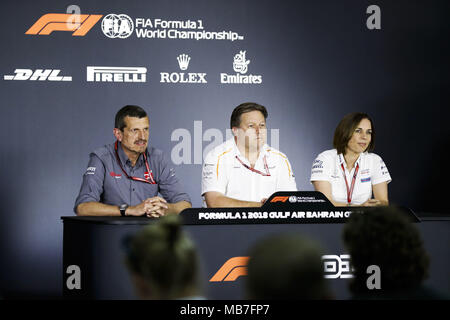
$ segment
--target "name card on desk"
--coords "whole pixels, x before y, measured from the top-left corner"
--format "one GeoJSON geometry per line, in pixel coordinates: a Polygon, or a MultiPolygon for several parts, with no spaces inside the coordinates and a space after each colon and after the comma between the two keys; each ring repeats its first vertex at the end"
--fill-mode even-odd
{"type": "Polygon", "coordinates": [[[329,219],[348,218],[352,211],[269,211],[234,211],[224,211],[202,212],[205,210],[200,210],[198,213],[198,220],[256,220],[279,219],[283,220],[302,219],[329,219]]]}
{"type": "Polygon", "coordinates": [[[182,216],[185,224],[261,224],[298,223],[344,223],[349,217],[351,213],[358,210],[349,210],[349,208],[342,208],[334,207],[321,192],[279,192],[275,193],[259,208],[195,208],[184,210],[182,216]]]}
{"type": "MultiPolygon", "coordinates": [[[[296,224],[303,223],[345,223],[351,214],[360,214],[374,209],[374,207],[335,207],[322,193],[313,191],[299,191],[295,192],[279,192],[275,193],[266,201],[262,207],[256,208],[192,208],[184,210],[181,214],[184,224],[281,224],[292,223],[296,224]]],[[[411,218],[412,221],[419,221],[413,212],[407,208],[402,208],[411,218]]]]}

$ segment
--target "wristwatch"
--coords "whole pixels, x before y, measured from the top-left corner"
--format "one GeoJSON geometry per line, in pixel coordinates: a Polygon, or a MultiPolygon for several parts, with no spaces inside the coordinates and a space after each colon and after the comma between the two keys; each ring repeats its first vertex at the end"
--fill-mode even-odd
{"type": "Polygon", "coordinates": [[[126,210],[129,206],[127,204],[123,204],[119,206],[119,208],[121,216],[126,216],[125,212],[126,210]]]}

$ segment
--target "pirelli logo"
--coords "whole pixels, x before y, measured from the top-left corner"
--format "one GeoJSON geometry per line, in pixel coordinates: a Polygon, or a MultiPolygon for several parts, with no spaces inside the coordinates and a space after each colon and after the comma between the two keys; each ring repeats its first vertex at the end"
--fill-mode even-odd
{"type": "Polygon", "coordinates": [[[226,261],[223,265],[214,275],[208,282],[223,282],[234,281],[241,276],[247,275],[247,266],[249,257],[233,257],[226,261]]]}
{"type": "Polygon", "coordinates": [[[87,82],[92,82],[146,82],[147,68],[143,67],[114,67],[92,66],[87,66],[87,82]]]}
{"type": "Polygon", "coordinates": [[[100,19],[104,15],[84,14],[76,14],[78,15],[70,14],[50,13],[44,15],[37,20],[25,33],[29,35],[50,35],[54,31],[66,31],[73,32],[71,36],[85,36],[89,31],[100,19]]]}

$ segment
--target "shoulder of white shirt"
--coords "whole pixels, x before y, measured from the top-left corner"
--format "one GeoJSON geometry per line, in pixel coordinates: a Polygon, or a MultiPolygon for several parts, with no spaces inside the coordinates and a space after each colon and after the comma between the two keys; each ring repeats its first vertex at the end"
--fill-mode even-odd
{"type": "MultiPolygon", "coordinates": [[[[321,158],[327,160],[333,160],[333,161],[339,156],[336,149],[329,149],[331,150],[326,150],[320,153],[316,158],[317,159],[321,158]]],[[[369,152],[365,152],[361,155],[364,157],[366,157],[370,159],[380,159],[382,158],[378,155],[374,153],[369,152]]]]}
{"type": "Polygon", "coordinates": [[[208,158],[212,157],[216,157],[222,154],[227,151],[232,150],[233,146],[230,142],[232,141],[230,140],[228,140],[214,147],[214,148],[210,150],[206,156],[208,158]]]}
{"type": "Polygon", "coordinates": [[[281,158],[282,159],[287,160],[288,158],[285,154],[277,149],[274,148],[267,145],[267,144],[263,146],[266,153],[268,156],[269,157],[281,158]]]}
{"type": "MultiPolygon", "coordinates": [[[[236,151],[237,148],[233,137],[232,139],[227,140],[221,144],[213,148],[208,154],[209,155],[219,156],[225,152],[232,151],[236,151]]],[[[263,147],[265,152],[270,155],[274,155],[278,157],[283,157],[281,158],[287,159],[287,156],[282,152],[266,144],[263,147]]]]}
{"type": "Polygon", "coordinates": [[[329,149],[331,150],[326,150],[318,154],[317,158],[322,157],[330,158],[334,158],[338,156],[337,151],[336,149],[329,149]]]}

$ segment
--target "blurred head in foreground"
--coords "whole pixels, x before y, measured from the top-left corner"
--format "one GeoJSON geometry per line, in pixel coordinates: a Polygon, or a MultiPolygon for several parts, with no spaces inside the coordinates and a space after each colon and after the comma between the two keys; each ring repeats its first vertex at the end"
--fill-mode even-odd
{"type": "Polygon", "coordinates": [[[328,299],[332,297],[325,281],[323,268],[322,255],[322,250],[316,243],[297,234],[282,234],[269,237],[258,243],[249,251],[250,259],[248,265],[248,275],[246,283],[246,294],[248,299],[328,299]]]}
{"type": "Polygon", "coordinates": [[[168,215],[143,228],[133,236],[126,239],[126,244],[127,252],[126,263],[131,273],[139,297],[143,299],[171,299],[190,298],[198,296],[200,292],[199,288],[198,273],[199,265],[197,252],[194,244],[188,236],[182,231],[179,216],[175,215],[168,215]]]}
{"type": "Polygon", "coordinates": [[[382,207],[360,214],[352,214],[343,231],[343,240],[349,252],[354,270],[354,278],[349,287],[354,295],[369,294],[392,294],[410,291],[419,287],[428,275],[429,259],[418,230],[404,213],[395,207],[382,207]],[[367,268],[373,265],[379,267],[380,273],[380,289],[369,289],[367,282],[371,274],[367,268]]]}

